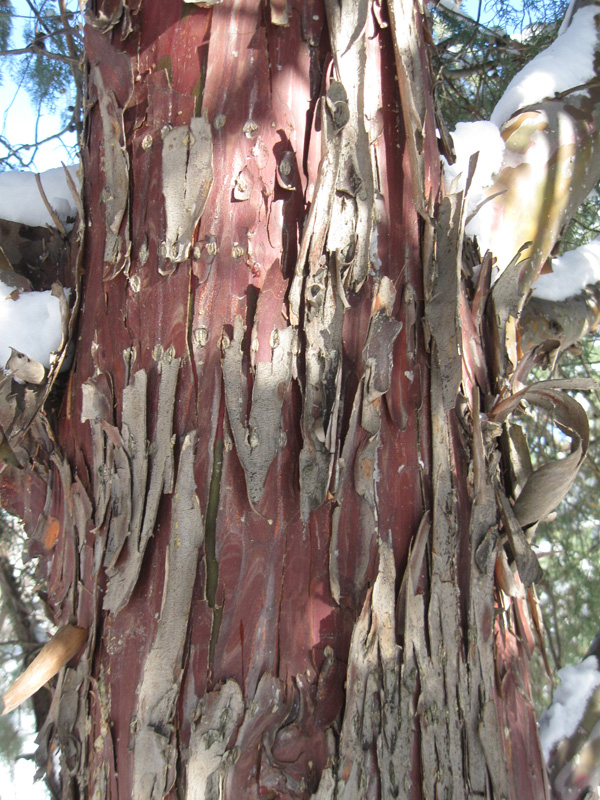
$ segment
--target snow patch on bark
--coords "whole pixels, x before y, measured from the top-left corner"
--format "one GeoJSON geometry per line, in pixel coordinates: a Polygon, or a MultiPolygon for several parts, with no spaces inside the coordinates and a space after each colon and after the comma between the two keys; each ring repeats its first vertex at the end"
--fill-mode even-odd
{"type": "Polygon", "coordinates": [[[566,667],[557,672],[561,682],[554,693],[552,705],[542,715],[539,722],[539,731],[543,754],[547,763],[555,746],[561,741],[573,735],[584,715],[588,701],[593,692],[600,684],[600,673],[596,656],[592,655],[585,659],[578,665],[566,667]]]}

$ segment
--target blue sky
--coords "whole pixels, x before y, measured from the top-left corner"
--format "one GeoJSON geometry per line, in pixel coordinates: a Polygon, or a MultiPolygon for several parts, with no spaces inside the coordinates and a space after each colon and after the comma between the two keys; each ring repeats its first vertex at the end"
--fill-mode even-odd
{"type": "MultiPolygon", "coordinates": [[[[33,142],[37,113],[30,101],[27,91],[16,84],[10,77],[8,69],[3,65],[3,82],[0,88],[0,134],[12,142],[33,142]]],[[[69,162],[69,154],[64,145],[57,139],[41,146],[35,159],[35,167],[40,171],[59,166],[62,161],[69,162]]],[[[30,13],[26,0],[11,0],[15,14],[12,36],[10,46],[16,48],[23,46],[21,32],[25,21],[22,17],[28,17],[30,13]]],[[[38,125],[38,139],[43,139],[57,132],[61,127],[60,115],[42,112],[38,125]]],[[[48,9],[55,12],[57,3],[47,0],[48,9]]],[[[76,140],[73,133],[64,139],[69,144],[74,144],[76,140]]],[[[4,154],[0,145],[0,157],[4,154]]],[[[4,57],[5,62],[12,57],[4,57]]]]}

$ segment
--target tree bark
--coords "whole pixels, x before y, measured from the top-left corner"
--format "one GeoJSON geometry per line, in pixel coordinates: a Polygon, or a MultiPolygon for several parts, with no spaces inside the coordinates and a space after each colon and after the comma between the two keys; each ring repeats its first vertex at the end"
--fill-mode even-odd
{"type": "Polygon", "coordinates": [[[29,432],[30,463],[2,473],[2,501],[18,508],[28,526],[57,620],[90,629],[85,653],[62,673],[39,750],[43,764],[55,740],[60,745],[64,797],[203,798],[547,798],[549,790],[537,736],[527,666],[533,643],[527,606],[534,601],[507,564],[505,540],[527,586],[536,578],[536,563],[506,496],[509,450],[501,451],[498,436],[506,417],[494,402],[500,385],[510,406],[507,378],[493,359],[506,343],[486,321],[489,269],[473,292],[462,271],[463,196],[443,195],[423,10],[411,2],[250,2],[197,3],[96,0],[87,24],[88,90],[84,158],[84,218],[80,231],[80,305],[73,366],[53,429],[44,417],[29,432]],[[56,542],[45,536],[53,518],[62,526],[56,542]]]}
{"type": "Polygon", "coordinates": [[[548,342],[554,342],[553,354],[556,358],[563,351],[576,344],[587,334],[596,331],[600,322],[600,284],[586,286],[584,291],[561,302],[532,297],[524,307],[520,320],[520,336],[519,343],[523,352],[527,352],[533,348],[548,342]]]}

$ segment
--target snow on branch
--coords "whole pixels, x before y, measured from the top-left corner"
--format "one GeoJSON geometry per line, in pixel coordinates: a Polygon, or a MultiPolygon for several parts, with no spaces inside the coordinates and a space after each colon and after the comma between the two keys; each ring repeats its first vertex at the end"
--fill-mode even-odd
{"type": "Polygon", "coordinates": [[[504,123],[519,110],[538,103],[559,93],[567,92],[585,84],[594,78],[594,54],[597,38],[596,18],[600,12],[599,6],[586,6],[575,12],[570,23],[551,45],[536,56],[514,77],[491,115],[491,122],[500,127],[504,123]]]}
{"type": "MultiPolygon", "coordinates": [[[[3,265],[0,283],[0,371],[5,367],[13,349],[45,367],[49,367],[52,353],[60,348],[63,338],[63,313],[61,309],[60,292],[48,291],[22,291],[22,286],[13,279],[17,277],[2,250],[2,241],[0,241],[0,255],[3,265]]],[[[35,174],[31,172],[0,172],[0,219],[16,222],[32,227],[54,226],[54,222],[38,188],[35,174]]],[[[77,215],[76,203],[69,186],[65,169],[61,167],[41,173],[40,179],[47,201],[56,215],[56,223],[68,228],[77,215]]],[[[76,166],[67,168],[73,180],[77,186],[76,166]]]]}
{"type": "Polygon", "coordinates": [[[60,348],[62,340],[62,318],[59,298],[50,291],[28,291],[19,293],[0,281],[0,368],[4,367],[11,354],[11,348],[23,353],[33,360],[41,363],[46,367],[50,367],[50,354],[60,348]]]}
{"type": "MultiPolygon", "coordinates": [[[[36,183],[36,175],[32,172],[8,171],[0,174],[0,219],[22,223],[29,226],[54,226],[53,220],[44,203],[36,183]]],[[[62,223],[74,220],[77,213],[75,202],[68,185],[63,166],[43,172],[40,177],[46,197],[62,223]]],[[[67,167],[77,186],[77,166],[67,167]]]]}
{"type": "Polygon", "coordinates": [[[539,732],[544,757],[547,763],[555,747],[562,741],[571,737],[576,731],[585,713],[588,702],[593,692],[600,684],[600,672],[598,668],[598,659],[594,654],[585,659],[578,665],[565,667],[557,672],[561,682],[554,693],[552,705],[542,715],[539,722],[539,732]]]}
{"type": "Polygon", "coordinates": [[[574,249],[557,258],[552,258],[552,273],[540,275],[533,287],[533,295],[542,299],[556,301],[560,301],[576,295],[583,291],[586,286],[600,282],[600,236],[587,244],[574,249]]]}
{"type": "Polygon", "coordinates": [[[465,218],[467,222],[465,232],[470,236],[477,236],[482,242],[485,238],[484,230],[481,224],[482,215],[476,213],[486,198],[485,190],[493,184],[495,176],[502,166],[505,150],[505,144],[498,128],[494,123],[487,121],[477,121],[473,122],[458,123],[452,136],[456,160],[454,164],[449,165],[443,156],[445,186],[447,191],[465,191],[470,159],[478,152],[477,163],[465,200],[465,218]]]}
{"type": "MultiPolygon", "coordinates": [[[[489,250],[496,259],[495,279],[521,253],[521,290],[524,298],[549,256],[561,230],[598,180],[600,164],[597,154],[600,112],[596,104],[599,80],[595,67],[600,47],[599,25],[600,3],[582,5],[573,1],[556,40],[535,58],[512,80],[488,122],[460,123],[452,135],[457,161],[444,169],[447,191],[467,191],[465,202],[466,234],[477,238],[481,255],[489,250]],[[471,155],[479,153],[476,169],[468,191],[465,186],[471,155]]],[[[580,293],[587,285],[600,281],[600,240],[595,241],[553,261],[554,273],[542,276],[535,285],[534,293],[542,299],[562,300],[580,293]]]]}

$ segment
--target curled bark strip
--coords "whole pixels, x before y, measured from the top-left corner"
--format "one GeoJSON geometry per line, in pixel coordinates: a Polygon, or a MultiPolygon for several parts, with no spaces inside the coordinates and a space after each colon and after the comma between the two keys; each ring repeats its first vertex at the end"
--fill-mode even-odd
{"type": "Polygon", "coordinates": [[[431,514],[428,510],[422,518],[412,543],[398,598],[397,609],[397,626],[399,631],[405,631],[407,607],[413,597],[417,594],[419,581],[422,572],[426,549],[431,530],[431,514]]]}
{"type": "Polygon", "coordinates": [[[436,242],[436,253],[426,305],[426,322],[436,345],[435,351],[441,374],[444,408],[448,410],[454,407],[457,393],[462,377],[460,315],[459,302],[459,288],[463,234],[462,199],[460,195],[451,195],[442,199],[439,212],[439,223],[436,242]]]}
{"type": "Polygon", "coordinates": [[[395,301],[396,293],[392,283],[388,278],[384,277],[374,303],[365,345],[363,349],[362,357],[365,368],[365,388],[361,421],[362,427],[375,435],[380,429],[381,404],[378,400],[390,390],[393,361],[393,348],[396,339],[402,329],[402,324],[392,316],[392,309],[395,301]]]}
{"type": "Polygon", "coordinates": [[[495,577],[497,586],[507,597],[520,598],[524,598],[524,590],[522,584],[517,582],[516,577],[509,563],[508,556],[503,548],[499,548],[496,558],[495,567],[495,577]]]}
{"type": "MultiPolygon", "coordinates": [[[[270,15],[272,24],[280,26],[288,26],[291,13],[290,5],[288,0],[270,0],[270,15]]],[[[186,2],[190,2],[190,0],[186,0],[186,2]]]]}
{"type": "Polygon", "coordinates": [[[336,68],[345,97],[330,96],[337,82],[332,82],[327,98],[334,129],[341,132],[332,143],[338,154],[338,169],[334,204],[329,237],[339,238],[341,228],[346,228],[346,232],[331,251],[342,256],[345,263],[342,277],[345,288],[354,291],[359,289],[367,276],[374,201],[373,169],[368,135],[365,126],[364,107],[366,52],[365,35],[369,4],[366,0],[327,0],[325,4],[336,68]],[[349,212],[349,225],[343,224],[344,208],[349,212]]]}
{"type": "Polygon", "coordinates": [[[403,720],[400,707],[402,684],[400,666],[400,649],[396,642],[395,625],[395,567],[391,545],[379,541],[379,570],[373,589],[368,594],[353,632],[349,656],[345,713],[340,736],[338,776],[335,797],[346,800],[365,796],[363,789],[372,770],[372,759],[376,758],[382,783],[382,797],[398,797],[400,788],[394,765],[400,761],[407,743],[401,733],[403,720]]]}
{"type": "Polygon", "coordinates": [[[522,582],[527,587],[541,580],[543,573],[538,561],[524,534],[514,510],[505,494],[499,489],[496,494],[499,508],[505,531],[508,537],[522,582]]]}
{"type": "Polygon", "coordinates": [[[349,291],[357,292],[367,278],[374,203],[374,182],[371,146],[365,124],[366,25],[369,5],[365,0],[351,0],[325,2],[337,79],[330,81],[327,93],[321,103],[321,159],[312,202],[303,234],[289,295],[290,321],[295,326],[300,325],[302,300],[304,295],[304,330],[306,345],[302,424],[303,446],[300,458],[301,515],[304,520],[325,501],[337,449],[339,402],[342,373],[341,361],[343,316],[348,304],[345,294],[349,291]]]}
{"type": "Polygon", "coordinates": [[[427,67],[422,60],[423,49],[420,45],[422,32],[420,31],[418,4],[401,0],[392,0],[388,5],[395,55],[402,110],[407,138],[411,171],[413,180],[418,211],[423,214],[427,203],[427,192],[425,170],[426,125],[430,108],[430,91],[428,81],[427,67]]]}
{"type": "Polygon", "coordinates": [[[5,715],[19,706],[39,689],[59,671],[80,649],[86,640],[88,635],[87,629],[78,626],[66,625],[57,630],[55,634],[25,671],[14,681],[4,694],[1,700],[1,715],[5,715]]]}
{"type": "MultiPolygon", "coordinates": [[[[66,237],[66,231],[56,212],[50,203],[43,188],[40,173],[35,173],[36,184],[42,200],[51,217],[54,224],[57,229],[63,237],[66,237]]],[[[69,173],[65,168],[65,172],[69,173]]]]}
{"type": "Polygon", "coordinates": [[[118,24],[123,16],[128,13],[128,8],[127,3],[123,0],[113,0],[110,2],[104,0],[96,5],[95,14],[90,13],[88,18],[90,26],[104,33],[108,32],[118,24]]]}
{"type": "Polygon", "coordinates": [[[132,473],[131,532],[135,541],[139,540],[143,518],[144,500],[146,491],[148,472],[147,421],[147,374],[145,370],[138,370],[129,384],[123,391],[122,424],[122,435],[126,451],[130,461],[132,473]]]}
{"type": "Polygon", "coordinates": [[[530,398],[541,395],[548,390],[577,391],[587,391],[598,387],[594,379],[582,378],[574,378],[576,379],[554,380],[542,381],[528,386],[523,389],[496,403],[489,416],[492,420],[502,423],[506,421],[514,409],[525,399],[532,403],[537,404],[530,398]]]}
{"type": "Polygon", "coordinates": [[[551,667],[545,644],[544,626],[540,606],[535,587],[531,587],[526,590],[528,607],[533,626],[537,647],[538,647],[543,661],[546,674],[549,680],[553,680],[553,671],[551,667]]]}
{"type": "Polygon", "coordinates": [[[78,212],[80,222],[85,219],[85,213],[82,199],[80,191],[72,176],[71,172],[63,162],[61,162],[64,171],[65,179],[70,191],[78,212]]]}
{"type": "Polygon", "coordinates": [[[89,659],[85,655],[80,658],[77,668],[64,667],[59,673],[50,708],[42,729],[37,737],[38,747],[35,753],[35,759],[38,769],[35,776],[36,780],[40,779],[48,769],[49,761],[59,748],[63,768],[73,775],[78,769],[85,770],[86,756],[86,749],[82,744],[86,736],[86,713],[87,705],[85,699],[88,687],[86,674],[89,666],[89,659]]]}
{"type": "Polygon", "coordinates": [[[112,424],[113,418],[112,404],[113,400],[112,389],[107,373],[101,373],[82,384],[82,398],[81,421],[90,423],[91,427],[93,459],[95,469],[93,475],[94,501],[94,522],[95,528],[99,528],[104,520],[110,497],[110,483],[108,479],[112,471],[113,459],[113,442],[105,436],[105,429],[112,424]]]}
{"type": "Polygon", "coordinates": [[[595,387],[595,382],[588,379],[546,381],[531,385],[498,403],[490,416],[497,421],[504,421],[523,399],[550,412],[561,429],[571,437],[571,453],[562,459],[550,462],[533,471],[526,481],[514,505],[514,514],[521,528],[534,524],[545,517],[558,506],[568,492],[576,476],[589,444],[589,424],[584,410],[578,402],[560,390],[588,390],[595,387]]]}

